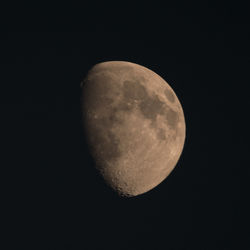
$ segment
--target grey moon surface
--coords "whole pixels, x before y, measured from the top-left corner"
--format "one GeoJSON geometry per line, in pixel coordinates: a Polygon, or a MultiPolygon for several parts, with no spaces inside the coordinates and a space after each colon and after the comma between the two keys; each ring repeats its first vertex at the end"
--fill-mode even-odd
{"type": "Polygon", "coordinates": [[[91,155],[95,162],[95,166],[102,176],[107,184],[116,191],[119,195],[128,197],[140,195],[152,189],[162,182],[169,175],[176,165],[182,153],[185,141],[186,129],[184,114],[181,104],[173,90],[167,82],[157,74],[151,70],[145,67],[134,63],[122,61],[110,61],[97,64],[90,69],[82,85],[82,99],[81,103],[83,126],[84,131],[91,155]]]}

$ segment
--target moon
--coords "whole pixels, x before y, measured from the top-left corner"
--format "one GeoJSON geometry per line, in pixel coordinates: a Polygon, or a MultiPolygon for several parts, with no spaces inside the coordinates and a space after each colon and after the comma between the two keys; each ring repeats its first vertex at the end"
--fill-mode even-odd
{"type": "Polygon", "coordinates": [[[184,114],[181,104],[173,90],[167,82],[157,74],[151,70],[145,67],[134,63],[123,61],[109,61],[97,64],[90,69],[82,85],[82,99],[81,103],[83,126],[84,131],[95,166],[108,185],[120,195],[129,197],[139,195],[149,191],[165,180],[177,164],[183,150],[185,140],[186,128],[184,114]]]}

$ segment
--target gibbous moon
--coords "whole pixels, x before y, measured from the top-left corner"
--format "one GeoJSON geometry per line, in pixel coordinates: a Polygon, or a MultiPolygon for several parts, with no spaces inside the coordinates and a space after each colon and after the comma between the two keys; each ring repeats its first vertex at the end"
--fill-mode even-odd
{"type": "Polygon", "coordinates": [[[165,80],[155,73],[143,66],[133,63],[122,61],[110,61],[97,64],[91,68],[83,82],[82,87],[82,101],[81,105],[84,130],[91,154],[95,162],[96,167],[108,185],[114,189],[119,195],[126,196],[136,196],[144,193],[152,189],[162,182],[170,173],[176,165],[179,159],[183,149],[186,129],[184,115],[182,107],[175,93],[165,80]]]}

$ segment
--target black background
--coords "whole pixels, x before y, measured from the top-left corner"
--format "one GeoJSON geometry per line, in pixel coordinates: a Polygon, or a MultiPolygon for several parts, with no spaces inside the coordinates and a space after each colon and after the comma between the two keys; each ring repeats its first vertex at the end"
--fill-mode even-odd
{"type": "Polygon", "coordinates": [[[121,18],[120,12],[110,9],[112,14],[102,11],[102,5],[97,12],[98,20],[91,15],[87,16],[88,9],[83,9],[85,26],[78,32],[3,32],[1,40],[1,99],[3,156],[2,197],[4,228],[9,249],[31,248],[36,249],[122,249],[246,249],[250,246],[249,227],[249,167],[246,161],[249,146],[247,140],[249,65],[249,24],[247,6],[229,4],[220,6],[207,4],[203,6],[183,6],[179,8],[158,6],[149,8],[147,12],[131,6],[121,18]],[[167,180],[146,194],[132,198],[120,198],[107,187],[96,173],[86,147],[80,123],[80,83],[90,68],[96,63],[110,60],[121,60],[134,62],[147,67],[162,76],[173,88],[183,106],[186,121],[187,135],[183,153],[176,167],[167,180]]]}

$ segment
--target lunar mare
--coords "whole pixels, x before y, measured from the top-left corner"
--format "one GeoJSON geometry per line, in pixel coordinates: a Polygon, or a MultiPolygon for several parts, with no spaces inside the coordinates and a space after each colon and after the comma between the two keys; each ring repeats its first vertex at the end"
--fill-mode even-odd
{"type": "Polygon", "coordinates": [[[108,185],[110,186],[121,195],[128,196],[135,196],[146,192],[154,188],[166,178],[174,168],[178,161],[183,149],[185,138],[185,122],[183,110],[179,101],[173,90],[164,79],[152,71],[143,66],[133,63],[121,61],[110,61],[95,65],[88,73],[82,86],[82,113],[84,130],[91,154],[95,162],[96,167],[99,171],[108,185]]]}

